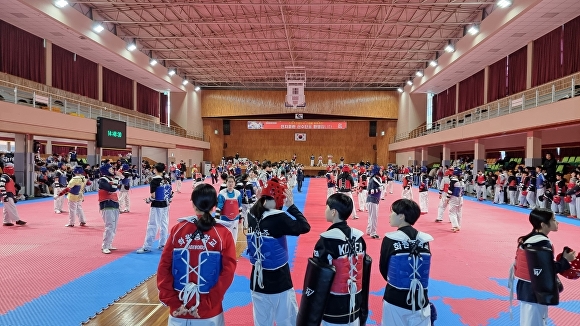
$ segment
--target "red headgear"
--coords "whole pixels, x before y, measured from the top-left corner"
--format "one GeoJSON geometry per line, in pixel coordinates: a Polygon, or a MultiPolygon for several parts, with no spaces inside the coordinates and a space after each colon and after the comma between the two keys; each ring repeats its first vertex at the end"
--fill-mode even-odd
{"type": "MultiPolygon", "coordinates": [[[[580,258],[577,257],[575,260],[570,263],[571,267],[571,268],[559,274],[566,278],[575,280],[580,278],[580,258]]],[[[562,254],[561,253],[557,255],[556,259],[558,262],[561,258],[562,254]]]]}
{"type": "Polygon", "coordinates": [[[268,196],[274,198],[276,204],[276,208],[280,208],[284,205],[284,201],[286,197],[285,192],[287,188],[286,183],[279,179],[274,177],[267,182],[266,186],[262,189],[261,196],[268,196]]]}
{"type": "Polygon", "coordinates": [[[449,176],[453,175],[453,171],[454,171],[453,169],[449,169],[447,170],[446,170],[444,174],[445,176],[449,176]]]}
{"type": "Polygon", "coordinates": [[[346,173],[350,172],[350,167],[346,165],[344,167],[343,165],[342,172],[346,172],[346,173]]]}
{"type": "Polygon", "coordinates": [[[4,168],[3,169],[3,173],[4,173],[11,176],[12,175],[14,175],[14,166],[11,164],[6,164],[4,168]]]}

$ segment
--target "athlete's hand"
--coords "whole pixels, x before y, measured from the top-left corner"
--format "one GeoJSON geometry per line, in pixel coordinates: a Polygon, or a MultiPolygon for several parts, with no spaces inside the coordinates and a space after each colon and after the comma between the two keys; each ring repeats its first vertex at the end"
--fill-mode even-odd
{"type": "Polygon", "coordinates": [[[568,252],[565,252],[563,253],[563,257],[570,262],[574,261],[576,258],[576,251],[572,251],[568,252]]]}
{"type": "Polygon", "coordinates": [[[185,306],[181,305],[177,310],[173,311],[172,315],[175,317],[181,316],[189,314],[189,311],[185,306]]]}
{"type": "Polygon", "coordinates": [[[294,204],[293,199],[293,194],[291,189],[286,189],[285,192],[286,197],[284,205],[287,207],[289,207],[293,205],[294,204]]]}

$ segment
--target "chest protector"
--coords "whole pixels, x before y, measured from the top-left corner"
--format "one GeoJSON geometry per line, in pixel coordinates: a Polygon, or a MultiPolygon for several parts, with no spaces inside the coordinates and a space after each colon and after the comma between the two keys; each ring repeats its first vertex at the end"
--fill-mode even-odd
{"type": "Polygon", "coordinates": [[[389,285],[401,290],[408,290],[413,293],[418,289],[421,296],[423,290],[428,288],[428,284],[431,260],[431,253],[419,252],[419,247],[433,240],[432,236],[428,234],[420,232],[418,234],[416,240],[412,240],[402,231],[387,233],[385,236],[393,240],[398,241],[402,249],[397,251],[397,253],[390,257],[389,261],[387,281],[389,285]]]}
{"type": "Polygon", "coordinates": [[[476,179],[476,181],[478,185],[482,185],[486,183],[485,182],[486,179],[484,175],[478,175],[476,179]]]}
{"type": "Polygon", "coordinates": [[[170,200],[172,188],[171,190],[171,185],[162,183],[162,184],[158,186],[155,190],[154,195],[154,200],[157,201],[166,201],[170,200]]]}
{"type": "Polygon", "coordinates": [[[350,191],[352,187],[350,180],[348,180],[347,176],[343,176],[338,179],[338,188],[342,191],[350,191]]]}
{"type": "MultiPolygon", "coordinates": [[[[116,202],[118,202],[118,196],[116,192],[110,192],[104,189],[99,189],[98,192],[98,200],[99,202],[103,202],[109,200],[116,202]]],[[[112,184],[113,180],[109,177],[104,176],[106,177],[101,177],[101,179],[107,180],[108,183],[112,184]]]]}
{"type": "Polygon", "coordinates": [[[528,269],[528,265],[526,255],[524,250],[521,246],[517,248],[516,254],[514,272],[515,278],[519,279],[524,281],[531,282],[531,280],[528,269]]]}
{"type": "Polygon", "coordinates": [[[232,221],[239,219],[240,209],[238,199],[241,194],[238,190],[233,190],[234,194],[234,198],[229,198],[229,194],[226,189],[219,193],[226,199],[223,207],[220,214],[222,219],[226,219],[232,221]]]}
{"type": "MultiPolygon", "coordinates": [[[[209,237],[200,232],[191,235],[191,237],[182,248],[174,248],[172,255],[172,274],[174,278],[173,286],[176,291],[179,291],[179,299],[186,305],[192,298],[196,298],[195,308],[199,305],[199,294],[208,294],[218,281],[222,266],[222,256],[220,251],[214,251],[208,250],[207,244],[209,237]],[[201,249],[191,249],[192,241],[195,245],[194,248],[203,248],[201,249]]],[[[191,223],[197,223],[196,218],[179,219],[178,222],[186,220],[191,223]]],[[[213,230],[217,233],[214,226],[213,230]]],[[[188,224],[186,223],[182,227],[188,224]]]]}
{"type": "Polygon", "coordinates": [[[403,187],[411,186],[410,185],[409,186],[410,182],[408,178],[406,176],[403,180],[403,187]]]}
{"type": "Polygon", "coordinates": [[[60,187],[65,187],[67,183],[67,181],[66,174],[62,171],[58,171],[57,174],[58,184],[59,182],[60,187]]]}
{"type": "Polygon", "coordinates": [[[358,239],[362,238],[363,232],[359,230],[351,228],[351,237],[350,241],[340,229],[335,228],[321,234],[321,237],[329,239],[334,239],[344,241],[347,245],[348,251],[332,261],[332,264],[335,268],[336,272],[330,291],[332,294],[339,295],[353,295],[359,293],[362,289],[362,284],[364,252],[359,253],[354,250],[356,250],[354,245],[358,239]]]}
{"type": "MultiPolygon", "coordinates": [[[[246,235],[248,247],[248,252],[251,264],[255,266],[256,272],[261,274],[261,269],[271,270],[275,270],[287,264],[289,256],[288,255],[288,248],[286,236],[276,238],[263,234],[260,230],[260,222],[271,216],[279,214],[286,214],[285,212],[277,210],[268,210],[263,216],[254,230],[246,235]]],[[[259,286],[263,289],[263,284],[259,286]]]]}
{"type": "Polygon", "coordinates": [[[3,173],[0,177],[5,180],[5,190],[7,194],[9,194],[10,197],[16,195],[15,183],[8,175],[4,174],[3,173]]]}
{"type": "Polygon", "coordinates": [[[462,197],[463,195],[463,183],[457,180],[452,180],[453,188],[451,191],[451,195],[457,197],[462,197]]]}
{"type": "Polygon", "coordinates": [[[333,173],[328,173],[326,174],[327,182],[327,187],[330,188],[334,187],[336,183],[335,177],[333,173]]]}

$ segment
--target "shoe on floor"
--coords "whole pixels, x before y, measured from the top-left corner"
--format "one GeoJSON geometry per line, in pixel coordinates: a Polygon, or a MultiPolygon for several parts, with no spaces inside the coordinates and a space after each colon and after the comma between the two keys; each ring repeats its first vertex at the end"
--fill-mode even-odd
{"type": "Polygon", "coordinates": [[[359,219],[359,217],[358,216],[354,216],[353,219],[359,219]]]}
{"type": "Polygon", "coordinates": [[[12,223],[3,223],[3,226],[14,226],[14,224],[12,223]]]}
{"type": "Polygon", "coordinates": [[[68,224],[66,225],[64,226],[66,227],[74,227],[74,224],[68,224]]]}
{"type": "Polygon", "coordinates": [[[107,249],[112,250],[117,250],[117,248],[115,247],[110,247],[107,249]]]}
{"type": "Polygon", "coordinates": [[[102,248],[102,253],[105,254],[110,254],[111,252],[109,249],[105,248],[103,250],[102,248]]]}
{"type": "Polygon", "coordinates": [[[57,214],[61,214],[63,212],[59,210],[55,210],[56,215],[57,214]]]}
{"type": "Polygon", "coordinates": [[[28,222],[21,220],[17,220],[15,223],[15,224],[20,225],[24,225],[28,222]]]}
{"type": "Polygon", "coordinates": [[[371,238],[374,239],[379,239],[379,236],[375,234],[376,235],[371,235],[371,238]]]}
{"type": "Polygon", "coordinates": [[[166,245],[161,245],[157,248],[160,250],[163,250],[165,246],[166,245]]]}
{"type": "Polygon", "coordinates": [[[436,222],[440,223],[444,221],[442,220],[436,219],[435,222],[436,222]]]}
{"type": "Polygon", "coordinates": [[[81,222],[80,225],[81,226],[86,226],[86,223],[85,222],[81,222]]]}
{"type": "Polygon", "coordinates": [[[137,250],[136,253],[139,254],[148,253],[152,251],[149,249],[143,248],[141,248],[137,250]]]}
{"type": "Polygon", "coordinates": [[[456,233],[460,231],[460,228],[455,227],[451,229],[452,231],[452,232],[456,233]]]}

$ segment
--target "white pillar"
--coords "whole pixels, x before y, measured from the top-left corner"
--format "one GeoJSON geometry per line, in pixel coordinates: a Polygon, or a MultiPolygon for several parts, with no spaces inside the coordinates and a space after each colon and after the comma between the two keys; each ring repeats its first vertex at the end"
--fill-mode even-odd
{"type": "Polygon", "coordinates": [[[486,157],[485,159],[485,145],[482,140],[477,139],[479,140],[475,140],[474,150],[475,158],[474,156],[473,172],[472,170],[473,175],[477,175],[477,171],[481,170],[483,173],[484,171],[486,157]]]}
{"type": "Polygon", "coordinates": [[[528,131],[527,134],[526,151],[525,149],[526,155],[525,162],[526,166],[530,166],[532,167],[536,166],[541,165],[542,161],[542,131],[528,131]]]}

